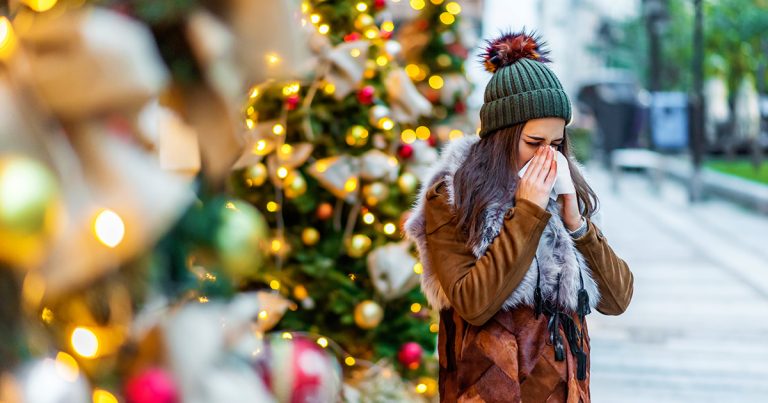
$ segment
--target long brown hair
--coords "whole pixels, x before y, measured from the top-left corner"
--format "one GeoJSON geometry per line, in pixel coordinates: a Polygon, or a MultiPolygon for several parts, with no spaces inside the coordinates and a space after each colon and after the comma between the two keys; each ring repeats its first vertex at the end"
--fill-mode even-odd
{"type": "MultiPolygon", "coordinates": [[[[454,189],[455,205],[458,221],[458,226],[468,237],[468,245],[477,245],[481,240],[485,223],[485,212],[496,199],[492,197],[501,189],[516,190],[518,179],[517,173],[522,166],[517,160],[520,138],[525,123],[520,123],[488,134],[473,145],[464,163],[454,174],[454,189]]],[[[591,217],[598,208],[598,197],[572,162],[576,159],[572,155],[566,129],[562,144],[556,148],[568,158],[570,173],[575,187],[580,213],[586,217],[591,217]]]]}

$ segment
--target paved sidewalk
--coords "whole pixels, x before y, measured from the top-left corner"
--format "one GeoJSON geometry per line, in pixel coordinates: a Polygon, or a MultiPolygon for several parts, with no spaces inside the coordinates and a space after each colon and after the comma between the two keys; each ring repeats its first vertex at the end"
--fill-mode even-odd
{"type": "Polygon", "coordinates": [[[724,201],[713,200],[693,206],[688,204],[686,191],[679,183],[664,181],[660,196],[652,196],[646,178],[627,173],[623,175],[619,194],[611,193],[608,173],[590,165],[587,174],[601,201],[602,216],[599,224],[613,248],[628,262],[635,275],[635,294],[629,310],[620,317],[608,317],[598,314],[591,315],[589,320],[592,344],[592,394],[594,402],[768,402],[768,241],[768,218],[724,201]]]}

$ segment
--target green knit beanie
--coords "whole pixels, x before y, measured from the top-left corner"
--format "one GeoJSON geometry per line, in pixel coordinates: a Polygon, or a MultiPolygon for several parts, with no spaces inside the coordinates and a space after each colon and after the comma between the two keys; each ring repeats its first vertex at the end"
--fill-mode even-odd
{"type": "Polygon", "coordinates": [[[553,117],[561,117],[569,124],[572,114],[571,104],[558,78],[544,63],[551,61],[547,57],[548,51],[544,49],[543,44],[537,36],[522,32],[506,34],[499,38],[488,42],[486,50],[482,57],[486,69],[494,74],[485,89],[484,103],[480,111],[481,128],[479,134],[481,138],[499,129],[538,118],[553,117]]]}

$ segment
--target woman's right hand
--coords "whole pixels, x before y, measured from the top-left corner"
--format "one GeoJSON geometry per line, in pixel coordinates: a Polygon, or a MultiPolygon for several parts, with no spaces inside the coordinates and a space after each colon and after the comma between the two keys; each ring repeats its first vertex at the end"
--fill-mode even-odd
{"type": "Polygon", "coordinates": [[[516,194],[516,200],[522,199],[526,199],[538,205],[545,210],[556,178],[557,167],[553,149],[549,146],[539,147],[532,159],[530,165],[519,182],[516,194]]]}

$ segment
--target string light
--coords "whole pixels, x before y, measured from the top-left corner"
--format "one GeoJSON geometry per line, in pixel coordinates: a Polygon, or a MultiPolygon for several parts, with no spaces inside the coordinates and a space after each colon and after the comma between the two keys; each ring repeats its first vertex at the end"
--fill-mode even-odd
{"type": "Polygon", "coordinates": [[[424,394],[427,390],[427,385],[423,383],[419,383],[416,387],[415,389],[417,393],[422,394],[424,394]]]}
{"type": "Polygon", "coordinates": [[[41,315],[41,319],[44,323],[49,324],[53,321],[54,317],[53,311],[49,308],[46,307],[42,310],[41,315]]]}
{"type": "Polygon", "coordinates": [[[324,337],[320,337],[317,341],[317,344],[321,346],[323,348],[327,348],[328,344],[328,340],[324,337]]]}
{"type": "Polygon", "coordinates": [[[202,296],[198,297],[198,302],[202,304],[208,303],[209,301],[208,297],[206,296],[202,296]]]}
{"type": "Polygon", "coordinates": [[[23,3],[25,3],[28,7],[37,12],[44,12],[49,10],[57,4],[57,0],[24,0],[23,3]]]}
{"type": "Polygon", "coordinates": [[[247,119],[246,120],[246,125],[249,130],[252,130],[255,126],[255,121],[249,118],[247,119]]]}
{"type": "Polygon", "coordinates": [[[420,126],[416,128],[415,133],[417,138],[421,140],[426,140],[430,138],[431,133],[429,128],[425,126],[420,126]]]}
{"type": "Polygon", "coordinates": [[[114,395],[107,391],[102,389],[95,389],[93,393],[93,403],[118,403],[118,399],[114,395]]]}
{"type": "MultiPolygon", "coordinates": [[[[276,253],[280,252],[283,247],[283,243],[282,240],[278,239],[273,239],[271,242],[271,249],[273,253],[276,253]]],[[[273,289],[277,289],[279,288],[279,282],[276,283],[271,282],[270,281],[270,285],[273,289]],[[277,286],[278,288],[274,288],[275,283],[277,286]]]]}
{"type": "Polygon", "coordinates": [[[328,95],[333,95],[335,92],[335,85],[331,83],[327,83],[323,88],[323,92],[328,95]]]}
{"type": "Polygon", "coordinates": [[[358,181],[356,177],[352,177],[354,178],[349,178],[345,183],[344,187],[347,192],[352,192],[356,190],[357,189],[358,181]]]}
{"type": "Polygon", "coordinates": [[[456,2],[451,2],[447,4],[446,5],[446,11],[451,14],[454,15],[458,15],[461,11],[461,5],[456,2]]]}
{"type": "Polygon", "coordinates": [[[445,1],[443,0],[431,0],[431,3],[435,5],[439,5],[443,3],[445,1]]]}
{"type": "Polygon", "coordinates": [[[252,99],[258,97],[260,94],[260,89],[258,88],[253,88],[250,93],[249,97],[252,99]]]}
{"type": "Polygon", "coordinates": [[[378,123],[378,125],[381,129],[386,130],[391,130],[394,126],[394,121],[387,117],[383,117],[385,118],[380,119],[378,123]]]}
{"type": "Polygon", "coordinates": [[[368,212],[363,215],[363,221],[367,224],[373,224],[375,220],[375,216],[372,213],[368,212]]]}
{"type": "Polygon", "coordinates": [[[454,129],[449,132],[449,139],[452,140],[454,140],[463,137],[463,133],[462,131],[457,129],[454,129]]]}
{"type": "Polygon", "coordinates": [[[382,67],[386,66],[387,65],[389,61],[387,57],[383,55],[381,55],[376,58],[376,64],[382,67]]]}
{"type": "Polygon", "coordinates": [[[386,21],[382,23],[381,28],[382,30],[386,32],[390,32],[394,31],[395,27],[394,22],[390,21],[386,21]]]}
{"type": "Polygon", "coordinates": [[[430,324],[430,332],[434,333],[438,333],[439,329],[439,325],[437,323],[434,323],[430,324]]]}
{"type": "Polygon", "coordinates": [[[404,143],[408,144],[412,144],[416,139],[416,133],[411,129],[405,129],[401,134],[401,139],[404,143]]]}
{"type": "Polygon", "coordinates": [[[345,364],[349,366],[354,366],[356,361],[355,360],[353,357],[349,356],[345,358],[345,364]]]}
{"type": "Polygon", "coordinates": [[[252,149],[252,153],[254,154],[263,156],[269,153],[267,141],[262,139],[262,140],[257,141],[254,145],[252,149]]]}
{"type": "Polygon", "coordinates": [[[77,354],[85,358],[94,358],[97,354],[99,346],[98,338],[96,336],[91,330],[83,327],[78,327],[73,330],[71,337],[71,343],[73,348],[77,354]]]}
{"type": "Polygon", "coordinates": [[[413,313],[417,313],[421,311],[422,307],[419,303],[413,303],[410,308],[413,313]]]}
{"type": "MultiPolygon", "coordinates": [[[[281,285],[279,281],[277,280],[273,280],[269,282],[270,287],[274,290],[279,290],[281,285]]],[[[282,243],[281,242],[281,241],[277,239],[275,240],[273,240],[273,245],[275,241],[282,243]]]]}
{"type": "Polygon", "coordinates": [[[285,127],[281,124],[278,123],[273,126],[272,130],[275,135],[281,135],[284,133],[285,129],[285,127]]]}
{"type": "Polygon", "coordinates": [[[405,70],[407,74],[410,78],[414,79],[418,76],[420,72],[420,68],[415,64],[410,64],[406,65],[405,70]]]}
{"type": "Polygon", "coordinates": [[[317,24],[320,22],[321,18],[321,16],[320,15],[315,13],[315,14],[310,15],[310,20],[313,24],[317,24]]]}
{"type": "Polygon", "coordinates": [[[259,319],[264,320],[268,318],[268,314],[267,311],[261,310],[258,315],[259,319]]]}
{"type": "Polygon", "coordinates": [[[97,238],[101,243],[111,248],[116,247],[123,240],[125,233],[125,226],[121,217],[113,211],[108,209],[104,209],[98,213],[94,222],[94,231],[97,238]]]}
{"type": "Polygon", "coordinates": [[[318,27],[318,31],[320,34],[327,35],[330,30],[330,29],[329,25],[325,24],[323,24],[318,27]]]}
{"type": "Polygon", "coordinates": [[[279,204],[273,201],[269,201],[266,206],[267,210],[270,212],[277,212],[279,209],[279,204]]]}
{"type": "Polygon", "coordinates": [[[415,10],[422,10],[425,6],[425,1],[423,0],[410,0],[410,6],[415,10]]]}
{"type": "Polygon", "coordinates": [[[430,87],[437,90],[442,88],[444,84],[444,81],[442,77],[438,75],[434,75],[429,78],[428,84],[429,82],[430,87]]]}
{"type": "Polygon", "coordinates": [[[285,167],[282,166],[278,168],[277,173],[278,178],[283,179],[285,179],[288,175],[288,169],[285,167]]]}
{"type": "Polygon", "coordinates": [[[293,337],[291,333],[287,332],[283,332],[281,337],[284,339],[293,339],[293,337]]]}
{"type": "Polygon", "coordinates": [[[15,49],[16,45],[16,37],[12,26],[10,21],[4,16],[0,16],[0,60],[8,58],[12,54],[15,49]]]}
{"type": "Polygon", "coordinates": [[[363,2],[359,2],[356,6],[357,11],[361,12],[365,12],[368,8],[367,4],[363,2]]]}
{"type": "Polygon", "coordinates": [[[442,23],[446,25],[450,25],[454,23],[455,21],[455,17],[452,13],[444,12],[440,14],[439,18],[442,23]]]}
{"type": "Polygon", "coordinates": [[[423,272],[423,266],[421,262],[416,262],[413,267],[413,271],[417,274],[422,274],[423,272]]]}
{"type": "Polygon", "coordinates": [[[269,53],[265,56],[268,64],[273,65],[280,63],[281,59],[277,53],[271,52],[273,53],[269,53]]]}
{"type": "Polygon", "coordinates": [[[364,34],[366,38],[371,39],[375,39],[379,34],[378,30],[374,27],[371,27],[366,30],[364,34]]]}
{"type": "Polygon", "coordinates": [[[385,224],[383,230],[385,234],[390,235],[394,234],[395,230],[396,231],[396,225],[390,222],[385,224]]]}

